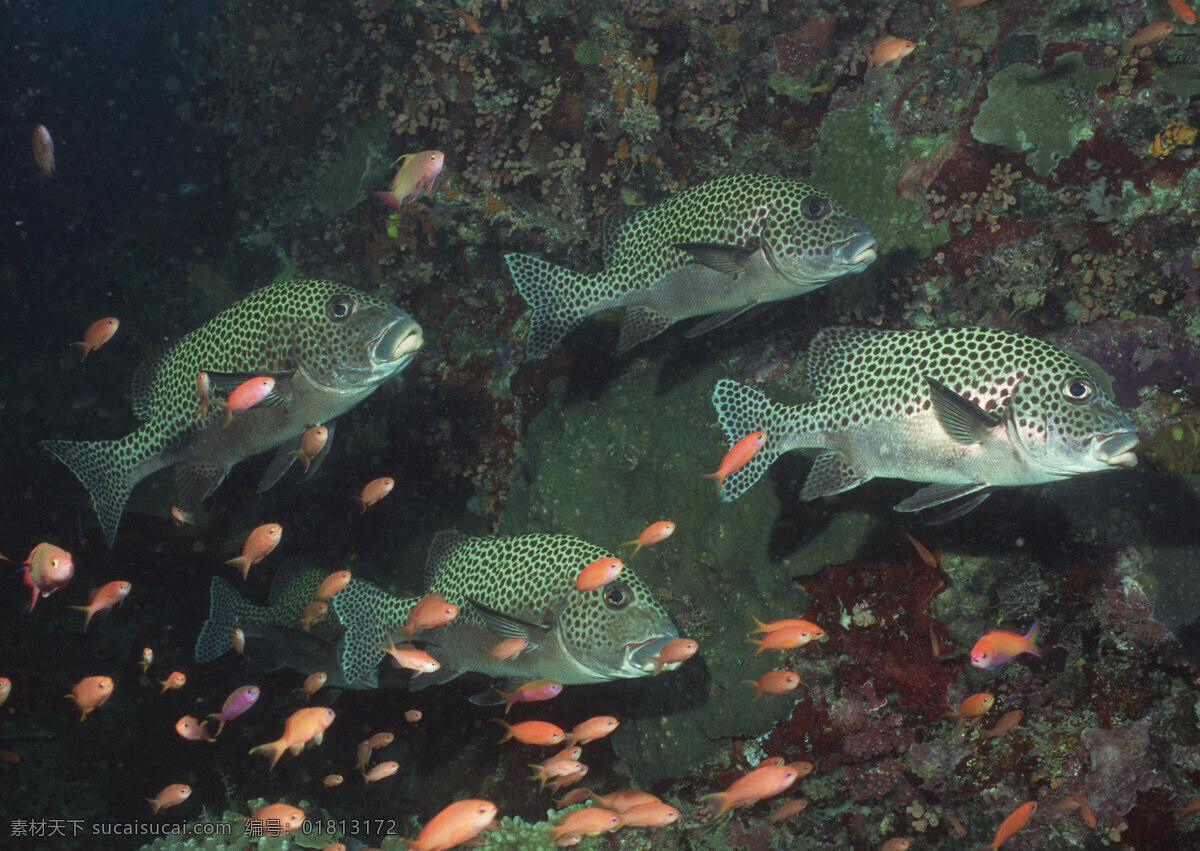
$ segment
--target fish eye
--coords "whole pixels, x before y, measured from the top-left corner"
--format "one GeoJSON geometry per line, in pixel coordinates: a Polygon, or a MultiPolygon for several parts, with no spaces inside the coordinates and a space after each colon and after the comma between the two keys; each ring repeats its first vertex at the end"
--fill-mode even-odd
{"type": "Polygon", "coordinates": [[[815,195],[804,198],[801,204],[801,211],[806,218],[815,220],[822,218],[829,213],[830,207],[827,199],[815,195]]]}
{"type": "Polygon", "coordinates": [[[621,582],[613,582],[604,587],[603,600],[610,608],[619,610],[627,606],[633,598],[633,594],[627,585],[621,582]]]}
{"type": "Polygon", "coordinates": [[[1069,378],[1063,383],[1061,391],[1066,398],[1072,402],[1081,403],[1089,401],[1096,395],[1096,389],[1093,383],[1083,378],[1069,378]]]}
{"type": "Polygon", "coordinates": [[[328,317],[336,322],[344,319],[351,315],[355,309],[355,303],[349,296],[339,295],[331,298],[326,306],[326,312],[328,317]]]}

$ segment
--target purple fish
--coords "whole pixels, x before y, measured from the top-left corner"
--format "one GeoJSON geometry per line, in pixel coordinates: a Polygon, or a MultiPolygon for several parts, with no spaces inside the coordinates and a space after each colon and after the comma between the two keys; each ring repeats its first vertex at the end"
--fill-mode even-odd
{"type": "Polygon", "coordinates": [[[218,718],[219,725],[213,736],[213,740],[219,735],[226,722],[237,717],[254,705],[260,696],[260,689],[256,686],[251,685],[238,688],[227,697],[220,712],[211,714],[207,718],[218,718]]]}

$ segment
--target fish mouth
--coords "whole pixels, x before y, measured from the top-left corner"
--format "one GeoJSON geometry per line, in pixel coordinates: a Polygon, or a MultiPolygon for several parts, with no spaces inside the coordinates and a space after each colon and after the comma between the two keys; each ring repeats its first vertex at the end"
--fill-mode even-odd
{"type": "Polygon", "coordinates": [[[398,363],[402,369],[416,355],[423,346],[423,332],[419,324],[410,317],[404,316],[391,323],[370,345],[372,356],[377,362],[398,363]]]}
{"type": "Polygon", "coordinates": [[[831,244],[832,257],[840,264],[860,270],[872,263],[878,257],[878,248],[876,239],[868,232],[863,232],[844,240],[831,244]]]}
{"type": "MultiPolygon", "coordinates": [[[[641,642],[627,644],[625,648],[625,668],[639,671],[643,674],[652,674],[659,669],[659,663],[653,658],[658,656],[666,645],[679,637],[677,633],[673,632],[668,634],[661,634],[641,642]]],[[[678,668],[683,662],[673,662],[661,665],[661,670],[672,671],[678,668]]]]}
{"type": "Polygon", "coordinates": [[[1138,436],[1133,431],[1123,431],[1109,434],[1100,434],[1092,436],[1093,452],[1101,461],[1113,467],[1134,467],[1138,463],[1134,451],[1140,443],[1138,436]]]}

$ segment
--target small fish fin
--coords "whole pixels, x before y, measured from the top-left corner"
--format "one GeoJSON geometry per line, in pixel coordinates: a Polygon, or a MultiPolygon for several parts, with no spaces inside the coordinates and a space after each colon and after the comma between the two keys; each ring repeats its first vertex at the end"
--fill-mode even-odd
{"type": "Polygon", "coordinates": [[[694,262],[720,273],[733,277],[737,276],[745,271],[752,257],[760,250],[760,246],[736,246],[706,243],[676,243],[673,248],[691,255],[694,262]]]}
{"type": "Polygon", "coordinates": [[[831,327],[823,330],[814,338],[808,349],[805,371],[809,390],[815,397],[820,397],[831,379],[846,358],[867,340],[881,333],[889,333],[875,330],[843,327],[831,327]]]}
{"type": "Polygon", "coordinates": [[[730,446],[747,434],[761,430],[766,432],[767,436],[759,450],[745,466],[726,477],[721,485],[721,502],[731,502],[751,487],[766,471],[778,456],[788,449],[795,448],[793,433],[800,420],[794,408],[774,403],[759,391],[731,380],[721,379],[714,387],[712,398],[719,422],[730,446]]]}
{"type": "Polygon", "coordinates": [[[872,476],[858,471],[848,457],[841,452],[827,451],[819,454],[816,458],[802,489],[800,497],[801,501],[809,501],[822,496],[829,496],[850,490],[870,480],[872,476]]]}
{"type": "Polygon", "coordinates": [[[441,685],[451,681],[461,675],[462,671],[454,670],[443,667],[434,672],[409,679],[409,691],[419,691],[429,687],[441,685]]]}
{"type": "Polygon", "coordinates": [[[134,372],[131,385],[132,412],[136,418],[143,422],[151,420],[157,410],[152,391],[165,355],[170,345],[165,343],[156,347],[139,365],[134,372]]]}
{"type": "Polygon", "coordinates": [[[210,584],[210,608],[208,617],[202,626],[194,647],[194,658],[199,663],[207,663],[213,661],[232,648],[230,637],[232,631],[239,623],[238,612],[250,604],[230,583],[220,577],[213,577],[210,584]]]}
{"type": "Polygon", "coordinates": [[[759,304],[752,302],[720,313],[710,315],[687,331],[684,336],[688,338],[694,338],[725,324],[740,316],[759,304]]]}
{"type": "Polygon", "coordinates": [[[222,468],[197,462],[179,464],[176,468],[176,483],[177,495],[176,504],[183,512],[194,513],[206,498],[219,486],[229,471],[228,467],[222,468]]]}
{"type": "Polygon", "coordinates": [[[643,206],[614,204],[606,209],[601,222],[601,249],[603,262],[606,267],[613,265],[616,260],[618,252],[624,241],[624,232],[628,224],[647,208],[643,206]]]}
{"type": "Polygon", "coordinates": [[[930,397],[936,417],[945,432],[957,443],[970,445],[982,443],[990,432],[1002,424],[1001,418],[985,411],[980,406],[956,393],[940,382],[929,376],[922,376],[929,387],[930,397]]]}
{"type": "Polygon", "coordinates": [[[626,311],[620,330],[617,345],[617,354],[622,354],[634,346],[660,334],[670,326],[672,319],[650,308],[642,306],[630,306],[626,311]]]}
{"type": "Polygon", "coordinates": [[[441,570],[455,552],[466,543],[471,540],[470,536],[455,529],[447,529],[436,533],[429,546],[424,575],[424,586],[427,591],[431,591],[435,585],[436,581],[441,570]]]}
{"type": "Polygon", "coordinates": [[[527,358],[537,358],[546,354],[581,321],[597,309],[597,295],[587,289],[583,275],[529,255],[513,253],[505,255],[505,261],[519,293],[533,310],[526,348],[527,358]]]}
{"type": "Polygon", "coordinates": [[[473,704],[479,706],[496,706],[505,704],[507,702],[505,698],[498,693],[497,689],[494,687],[482,692],[471,696],[467,699],[473,704]]]}
{"type": "Polygon", "coordinates": [[[260,480],[256,489],[259,494],[263,493],[271,488],[285,475],[297,458],[296,452],[299,448],[301,438],[299,437],[281,444],[277,447],[275,454],[260,480]]]}
{"type": "Polygon", "coordinates": [[[1038,633],[1040,626],[1040,619],[1035,621],[1024,637],[1027,643],[1025,651],[1041,658],[1042,654],[1041,650],[1036,644],[1038,633]]]}
{"type": "Polygon", "coordinates": [[[121,440],[111,441],[69,441],[55,440],[43,441],[39,444],[68,467],[89,493],[108,546],[112,550],[121,517],[133,486],[137,481],[164,466],[160,451],[137,450],[143,431],[139,429],[121,440]]]}
{"type": "Polygon", "coordinates": [[[525,638],[531,640],[542,638],[551,631],[553,625],[544,625],[534,624],[503,613],[484,604],[468,596],[466,599],[484,621],[488,629],[501,639],[518,638],[525,638]]]}
{"type": "Polygon", "coordinates": [[[988,495],[986,483],[966,483],[964,484],[933,484],[921,489],[911,496],[894,506],[894,510],[904,512],[916,512],[968,497],[966,506],[954,506],[951,516],[939,516],[935,523],[945,522],[963,515],[978,506],[988,495]]]}

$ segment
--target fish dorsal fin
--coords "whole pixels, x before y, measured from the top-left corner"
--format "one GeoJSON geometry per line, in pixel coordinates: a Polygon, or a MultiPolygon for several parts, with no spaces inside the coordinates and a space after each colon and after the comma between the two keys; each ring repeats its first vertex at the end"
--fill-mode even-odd
{"type": "Polygon", "coordinates": [[[602,218],[601,227],[601,248],[604,265],[609,267],[615,259],[616,252],[622,241],[624,231],[629,222],[639,214],[646,207],[622,204],[616,204],[607,208],[602,218]]]}
{"type": "Polygon", "coordinates": [[[471,537],[455,529],[449,529],[438,532],[432,540],[428,551],[424,575],[425,589],[428,591],[433,589],[435,580],[451,555],[471,537]]]}
{"type": "Polygon", "coordinates": [[[546,636],[553,629],[553,624],[549,625],[534,624],[503,613],[484,604],[468,596],[468,602],[484,621],[488,629],[501,639],[524,638],[532,640],[546,636]]]}
{"type": "Polygon", "coordinates": [[[734,277],[744,272],[752,257],[759,249],[758,245],[746,246],[739,246],[709,243],[677,243],[673,247],[690,255],[693,261],[717,272],[734,277]]]}
{"type": "Polygon", "coordinates": [[[1111,379],[1108,375],[1097,363],[1086,357],[1072,352],[1066,352],[1095,382],[1101,393],[1111,399],[1114,395],[1111,379]]]}
{"type": "Polygon", "coordinates": [[[820,397],[828,387],[833,377],[847,357],[851,354],[868,339],[882,332],[876,330],[841,327],[825,328],[814,338],[809,347],[806,366],[806,376],[810,391],[815,396],[820,397]]]}
{"type": "Polygon", "coordinates": [[[160,366],[169,347],[166,343],[156,346],[134,371],[131,386],[132,410],[135,417],[144,422],[152,420],[156,408],[153,398],[153,386],[158,377],[160,366]]]}
{"type": "Polygon", "coordinates": [[[983,442],[987,434],[1003,422],[1000,418],[983,410],[980,406],[957,394],[941,383],[929,376],[923,376],[929,386],[930,396],[934,411],[939,423],[947,434],[958,444],[977,444],[983,442]]]}

